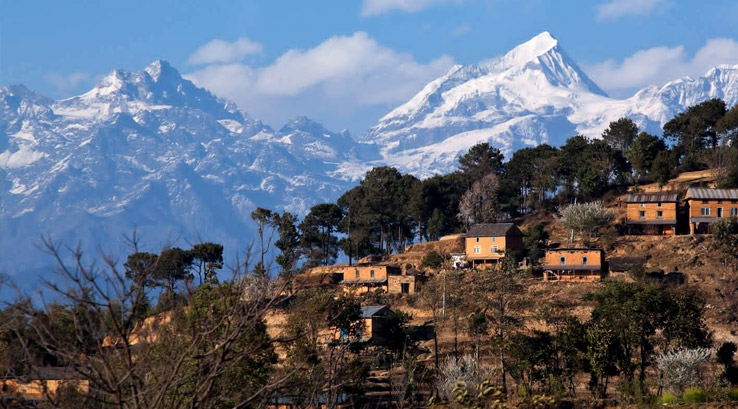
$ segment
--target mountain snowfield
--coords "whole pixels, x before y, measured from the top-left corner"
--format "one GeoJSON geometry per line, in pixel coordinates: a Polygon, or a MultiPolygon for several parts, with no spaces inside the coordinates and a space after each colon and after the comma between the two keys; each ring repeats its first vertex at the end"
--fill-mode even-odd
{"type": "Polygon", "coordinates": [[[630,117],[644,130],[660,135],[662,125],[686,107],[713,97],[724,98],[729,106],[738,102],[738,66],[718,66],[699,79],[684,78],[659,87],[652,86],[644,89],[627,99],[611,99],[577,66],[548,32],[543,32],[527,42],[516,47],[501,58],[483,66],[455,66],[444,76],[433,81],[406,103],[398,107],[379,120],[360,140],[379,145],[385,162],[419,176],[427,176],[452,170],[458,156],[472,145],[487,141],[499,148],[508,156],[517,149],[542,143],[560,145],[576,133],[597,138],[610,122],[624,116],[630,117]]]}
{"type": "Polygon", "coordinates": [[[333,200],[356,183],[371,166],[390,165],[422,177],[453,170],[457,158],[475,143],[487,141],[509,155],[517,148],[545,143],[558,145],[577,133],[595,137],[612,121],[627,115],[649,132],[658,133],[663,123],[687,107],[716,96],[731,105],[738,103],[738,66],[718,66],[699,79],[684,78],[659,87],[647,87],[628,99],[611,99],[576,65],[547,31],[484,66],[458,66],[429,84],[406,103],[394,109],[356,141],[347,131],[332,132],[307,118],[296,118],[275,131],[237,107],[188,81],[165,61],[156,61],[138,73],[116,69],[85,94],[54,102],[19,85],[0,87],[0,249],[0,272],[43,271],[50,262],[35,246],[43,234],[70,245],[80,242],[89,253],[104,250],[123,257],[127,252],[125,237],[136,229],[146,248],[155,252],[166,243],[185,246],[199,239],[224,243],[231,257],[251,243],[255,229],[248,215],[257,206],[304,214],[313,204],[333,200]]]}

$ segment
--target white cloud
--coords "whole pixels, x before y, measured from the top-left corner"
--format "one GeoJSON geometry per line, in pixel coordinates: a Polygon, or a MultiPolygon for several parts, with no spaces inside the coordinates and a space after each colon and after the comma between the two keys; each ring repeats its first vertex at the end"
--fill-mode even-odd
{"type": "Polygon", "coordinates": [[[461,24],[461,25],[453,29],[451,33],[453,37],[459,37],[464,35],[470,32],[471,31],[471,27],[467,24],[461,24]]]}
{"type": "Polygon", "coordinates": [[[247,38],[240,38],[233,42],[227,42],[219,39],[215,39],[200,47],[189,57],[188,62],[192,64],[225,63],[237,61],[248,55],[260,53],[263,49],[261,44],[250,40],[247,38]]]}
{"type": "Polygon", "coordinates": [[[77,72],[65,75],[56,73],[49,73],[44,75],[44,80],[53,85],[60,91],[67,91],[74,90],[82,84],[90,82],[93,78],[89,73],[77,72]]]}
{"type": "MultiPolygon", "coordinates": [[[[438,4],[449,2],[454,0],[362,0],[362,16],[366,17],[380,15],[395,10],[403,11],[409,13],[414,13],[438,4]]],[[[461,0],[455,0],[457,2],[461,0]]]]}
{"type": "Polygon", "coordinates": [[[302,114],[310,116],[312,112],[348,112],[352,115],[368,106],[386,106],[387,110],[397,103],[404,102],[420,90],[428,82],[447,72],[454,63],[452,57],[442,56],[426,63],[417,62],[410,54],[398,52],[390,48],[382,46],[364,32],[357,32],[350,36],[334,36],[309,50],[289,50],[265,67],[253,67],[243,63],[213,64],[186,75],[197,84],[233,101],[259,118],[276,121],[282,121],[293,115],[302,114]]]}
{"type": "Polygon", "coordinates": [[[607,19],[615,19],[626,16],[633,15],[646,15],[657,9],[659,6],[663,6],[667,4],[667,0],[612,0],[606,3],[601,4],[597,7],[598,11],[597,17],[602,20],[607,19]]]}
{"type": "Polygon", "coordinates": [[[728,38],[716,38],[710,40],[691,57],[685,52],[684,46],[666,47],[656,47],[639,51],[619,62],[615,60],[608,60],[585,68],[587,72],[597,84],[608,91],[639,88],[648,85],[660,85],[668,81],[687,76],[701,76],[714,66],[722,64],[738,64],[738,42],[728,38]]]}

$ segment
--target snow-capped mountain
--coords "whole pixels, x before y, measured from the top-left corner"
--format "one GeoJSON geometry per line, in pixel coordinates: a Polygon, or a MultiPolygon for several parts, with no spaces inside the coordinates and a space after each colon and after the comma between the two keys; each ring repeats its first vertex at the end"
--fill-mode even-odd
{"type": "Polygon", "coordinates": [[[0,89],[0,272],[14,273],[42,268],[50,263],[34,245],[48,232],[54,240],[69,244],[82,243],[89,252],[97,247],[123,257],[128,252],[123,237],[136,230],[149,251],[168,242],[186,247],[188,241],[205,240],[221,242],[234,255],[256,237],[249,213],[257,206],[303,214],[314,204],[333,200],[356,183],[371,166],[390,165],[422,177],[453,170],[457,157],[479,142],[489,142],[509,155],[517,148],[544,143],[558,145],[577,133],[595,137],[612,121],[627,115],[649,132],[660,133],[661,125],[685,108],[713,97],[723,98],[731,106],[738,103],[738,66],[718,66],[699,79],[686,78],[658,87],[646,87],[627,100],[610,98],[578,67],[549,33],[544,32],[498,59],[482,65],[458,66],[430,83],[406,103],[391,111],[356,141],[345,131],[335,133],[302,116],[275,130],[253,118],[239,108],[188,81],[165,61],[156,61],[138,73],[116,69],[85,94],[54,102],[19,85],[0,89]]]}
{"type": "Polygon", "coordinates": [[[662,124],[687,107],[713,97],[723,98],[730,106],[738,101],[738,67],[722,66],[712,70],[704,77],[696,80],[687,78],[669,83],[661,87],[647,87],[630,98],[621,100],[608,97],[572,60],[548,32],[543,32],[527,42],[518,46],[500,58],[483,66],[471,65],[454,67],[445,75],[433,81],[406,103],[389,112],[361,138],[363,142],[379,144],[384,162],[420,176],[449,172],[455,167],[457,157],[476,143],[487,142],[503,151],[508,157],[514,150],[543,143],[559,145],[577,133],[597,138],[609,123],[623,116],[631,117],[645,130],[659,134],[662,124]]]}
{"type": "Polygon", "coordinates": [[[134,226],[146,246],[159,246],[167,241],[204,239],[221,242],[230,250],[243,249],[254,236],[249,214],[256,205],[303,214],[312,204],[333,200],[352,183],[336,174],[337,165],[357,158],[356,143],[347,132],[333,133],[306,118],[297,118],[276,132],[235,107],[187,81],[167,63],[159,60],[140,72],[114,71],[85,94],[56,102],[16,85],[0,88],[0,249],[14,257],[0,257],[0,270],[14,272],[43,265],[35,245],[45,233],[63,243],[92,243],[116,254],[125,254],[122,237],[132,234],[134,226]]]}

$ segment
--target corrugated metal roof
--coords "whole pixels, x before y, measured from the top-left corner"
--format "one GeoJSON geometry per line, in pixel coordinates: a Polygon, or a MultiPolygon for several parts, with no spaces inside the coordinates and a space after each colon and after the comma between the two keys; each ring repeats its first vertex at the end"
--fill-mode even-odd
{"type": "Polygon", "coordinates": [[[519,233],[519,230],[514,223],[491,223],[487,224],[477,224],[472,226],[467,234],[467,237],[472,237],[476,236],[480,237],[503,236],[507,235],[509,233],[519,233]]]}
{"type": "Polygon", "coordinates": [[[601,270],[601,265],[545,265],[544,268],[545,270],[568,271],[594,271],[601,270]]]}
{"type": "Polygon", "coordinates": [[[363,319],[364,318],[370,318],[376,314],[384,309],[388,309],[389,308],[387,306],[377,305],[374,306],[365,306],[361,307],[361,311],[363,319]]]}
{"type": "Polygon", "coordinates": [[[371,278],[367,279],[345,279],[340,282],[340,284],[353,285],[366,285],[379,284],[383,284],[387,282],[387,278],[371,278]]]}
{"type": "Polygon", "coordinates": [[[626,203],[644,203],[667,202],[678,202],[678,193],[664,192],[662,193],[652,193],[646,194],[640,193],[628,194],[626,199],[626,203]]]}
{"type": "Polygon", "coordinates": [[[676,220],[642,220],[638,219],[634,220],[628,219],[627,221],[626,219],[626,224],[631,225],[672,225],[676,224],[676,220]]]}
{"type": "Polygon", "coordinates": [[[715,189],[699,187],[690,187],[687,193],[687,197],[691,199],[700,199],[727,200],[738,200],[738,189],[715,189]]]}

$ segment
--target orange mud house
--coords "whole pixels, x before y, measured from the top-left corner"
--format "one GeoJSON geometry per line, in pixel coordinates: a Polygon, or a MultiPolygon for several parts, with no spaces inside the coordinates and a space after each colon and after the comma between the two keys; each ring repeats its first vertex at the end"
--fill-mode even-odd
{"type": "Polygon", "coordinates": [[[572,248],[564,248],[560,249],[552,249],[546,250],[543,269],[543,281],[563,281],[586,282],[600,281],[603,277],[604,268],[603,270],[604,252],[600,249],[572,248]]]}
{"type": "Polygon", "coordinates": [[[715,189],[695,187],[690,187],[685,197],[689,208],[689,228],[690,234],[701,234],[710,233],[710,224],[720,218],[727,217],[738,217],[738,189],[715,189]]]}
{"type": "Polygon", "coordinates": [[[657,193],[653,194],[629,194],[626,199],[626,217],[625,221],[629,232],[632,234],[642,234],[673,235],[676,233],[677,221],[677,214],[678,194],[674,193],[657,193]]]}
{"type": "Polygon", "coordinates": [[[398,276],[402,273],[399,267],[384,265],[357,265],[355,266],[348,266],[343,269],[343,279],[339,284],[348,290],[357,293],[363,293],[381,290],[384,292],[389,292],[389,277],[398,276]]]}
{"type": "Polygon", "coordinates": [[[22,379],[12,378],[0,379],[2,393],[1,396],[8,398],[18,398],[28,400],[40,400],[45,398],[46,394],[51,397],[56,396],[60,388],[65,387],[70,387],[76,389],[79,393],[86,394],[89,392],[89,381],[83,378],[76,372],[73,369],[65,367],[44,367],[33,370],[27,379],[22,379]]]}
{"type": "Polygon", "coordinates": [[[488,268],[494,265],[507,254],[511,252],[519,252],[523,250],[523,237],[522,233],[514,223],[496,223],[492,224],[477,224],[471,227],[465,238],[465,249],[466,257],[473,268],[488,268]]]}

